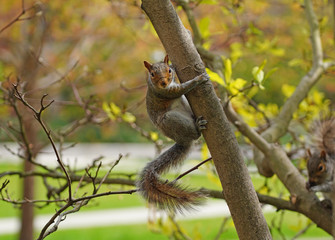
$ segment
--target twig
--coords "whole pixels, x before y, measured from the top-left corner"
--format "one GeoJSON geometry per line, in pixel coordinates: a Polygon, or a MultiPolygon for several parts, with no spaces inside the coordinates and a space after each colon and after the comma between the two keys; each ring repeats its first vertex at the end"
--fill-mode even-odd
{"type": "MultiPolygon", "coordinates": [[[[30,172],[12,171],[8,171],[0,174],[0,178],[1,178],[5,176],[11,176],[16,175],[20,177],[27,177],[32,176],[47,177],[55,179],[65,179],[66,181],[66,176],[56,171],[46,173],[44,172],[38,172],[34,171],[30,172]]],[[[106,184],[117,184],[130,186],[134,186],[134,180],[127,179],[121,178],[108,178],[103,182],[106,184]]],[[[79,182],[82,177],[81,175],[71,174],[71,182],[79,182]]],[[[86,182],[91,183],[91,179],[89,177],[85,176],[81,181],[86,182]]],[[[98,178],[95,180],[100,182],[103,178],[98,178]]]]}
{"type": "Polygon", "coordinates": [[[105,175],[101,180],[99,186],[97,187],[97,191],[98,191],[109,175],[110,173],[114,168],[120,161],[123,156],[121,155],[123,154],[119,154],[119,157],[113,164],[105,175]]]}
{"type": "Polygon", "coordinates": [[[192,172],[197,169],[202,165],[211,160],[212,160],[212,157],[209,158],[205,160],[204,160],[195,166],[181,174],[174,180],[174,182],[177,181],[186,175],[192,172]]]}
{"type": "MultiPolygon", "coordinates": [[[[39,57],[36,57],[36,61],[44,67],[49,68],[54,72],[51,73],[56,73],[56,76],[57,74],[59,78],[54,81],[51,82],[51,80],[49,81],[50,83],[46,86],[38,88],[32,89],[26,92],[30,94],[36,92],[36,91],[40,91],[50,87],[60,82],[65,79],[68,80],[68,76],[77,66],[79,62],[80,61],[76,61],[65,73],[62,73],[57,69],[51,66],[49,66],[45,64],[41,61],[39,57]]],[[[65,103],[69,103],[69,102],[62,102],[65,103]]]]}
{"type": "Polygon", "coordinates": [[[31,7],[27,9],[25,9],[24,2],[24,0],[22,0],[21,3],[21,12],[12,20],[8,23],[2,28],[0,30],[0,34],[16,22],[23,20],[31,19],[31,17],[23,18],[21,18],[25,13],[31,9],[33,8],[31,7]]]}
{"type": "Polygon", "coordinates": [[[190,240],[192,239],[188,236],[186,234],[175,219],[173,218],[175,217],[169,216],[170,221],[174,224],[174,228],[172,229],[175,229],[172,233],[173,238],[176,239],[181,239],[180,237],[181,235],[182,239],[186,240],[190,240]]]}
{"type": "Polygon", "coordinates": [[[71,200],[72,196],[71,178],[70,177],[60,157],[60,155],[57,149],[54,141],[51,135],[51,131],[47,129],[46,125],[42,119],[42,114],[53,102],[54,101],[49,102],[46,106],[43,102],[47,94],[44,94],[41,99],[40,104],[40,110],[38,111],[26,101],[21,93],[19,92],[17,83],[13,85],[16,95],[16,97],[27,107],[34,113],[34,116],[41,126],[46,134],[51,144],[57,159],[57,161],[59,164],[66,177],[67,183],[68,183],[69,201],[71,200]]]}
{"type": "Polygon", "coordinates": [[[286,131],[294,113],[297,109],[300,103],[307,95],[310,90],[319,79],[321,75],[325,73],[327,69],[335,64],[334,61],[324,62],[322,46],[319,27],[318,20],[314,12],[312,2],[311,0],[305,0],[305,4],[306,14],[310,29],[311,35],[311,41],[313,56],[313,65],[309,72],[301,79],[296,89],[290,98],[286,101],[277,117],[274,120],[274,124],[262,134],[268,141],[273,142],[277,141],[286,131]]]}
{"type": "Polygon", "coordinates": [[[82,204],[80,204],[73,210],[72,210],[65,212],[64,211],[71,206],[72,206],[76,203],[82,202],[82,201],[100,197],[105,196],[113,195],[126,194],[130,194],[134,193],[138,190],[136,189],[132,189],[134,190],[122,191],[112,191],[99,194],[92,195],[74,199],[68,200],[67,201],[66,205],[65,205],[54,214],[43,228],[37,240],[41,240],[53,232],[57,230],[58,226],[62,220],[66,215],[74,212],[79,211],[80,207],[82,207],[82,204]],[[48,228],[54,223],[53,227],[48,231],[47,232],[48,228]],[[55,222],[56,218],[59,220],[55,222]]]}
{"type": "Polygon", "coordinates": [[[297,233],[291,240],[299,239],[297,238],[299,237],[305,233],[308,229],[314,225],[314,224],[315,223],[312,222],[308,223],[308,225],[297,233]]]}
{"type": "Polygon", "coordinates": [[[219,240],[221,235],[224,231],[225,230],[225,226],[229,219],[230,221],[231,217],[225,217],[222,222],[219,230],[214,240],[219,240]]]}

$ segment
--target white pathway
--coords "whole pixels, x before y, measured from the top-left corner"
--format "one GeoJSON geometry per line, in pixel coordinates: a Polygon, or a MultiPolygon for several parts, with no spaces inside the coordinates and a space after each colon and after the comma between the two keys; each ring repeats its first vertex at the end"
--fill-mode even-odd
{"type": "MultiPolygon", "coordinates": [[[[79,212],[68,215],[66,219],[59,224],[59,229],[80,228],[126,225],[137,224],[144,224],[148,221],[149,215],[148,209],[143,207],[134,207],[132,208],[119,209],[79,212]]],[[[208,204],[198,208],[197,211],[190,212],[182,216],[178,216],[178,219],[188,220],[221,217],[229,215],[229,209],[223,200],[209,201],[208,204]]],[[[19,218],[6,218],[0,219],[0,235],[9,234],[18,232],[20,227],[19,218]]],[[[42,229],[45,224],[49,221],[51,215],[41,215],[36,217],[35,222],[35,228],[38,230],[42,229]]],[[[272,207],[266,207],[263,211],[273,211],[272,207]]]]}

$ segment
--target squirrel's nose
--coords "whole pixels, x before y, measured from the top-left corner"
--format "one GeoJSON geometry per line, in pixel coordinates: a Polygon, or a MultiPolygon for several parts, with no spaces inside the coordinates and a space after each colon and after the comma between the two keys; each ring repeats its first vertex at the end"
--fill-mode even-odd
{"type": "Polygon", "coordinates": [[[167,85],[167,81],[163,80],[161,80],[161,86],[166,87],[167,85]]]}
{"type": "Polygon", "coordinates": [[[306,189],[308,190],[312,187],[317,185],[316,182],[312,181],[308,181],[307,183],[306,181],[306,189]]]}

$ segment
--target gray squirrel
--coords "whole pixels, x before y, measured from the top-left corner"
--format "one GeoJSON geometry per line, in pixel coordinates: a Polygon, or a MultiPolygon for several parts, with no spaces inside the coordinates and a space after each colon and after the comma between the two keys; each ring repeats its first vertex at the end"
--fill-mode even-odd
{"type": "Polygon", "coordinates": [[[196,87],[208,81],[210,77],[205,73],[184,83],[180,83],[173,68],[168,64],[169,60],[167,54],[162,62],[151,64],[144,60],[144,64],[150,74],[147,81],[148,88],[146,98],[147,112],[153,124],[166,136],[176,142],[173,146],[164,152],[155,159],[146,165],[140,174],[137,182],[137,186],[141,195],[150,203],[161,209],[173,212],[177,210],[182,212],[202,203],[204,199],[204,195],[199,191],[192,191],[180,186],[174,182],[164,181],[159,178],[160,175],[166,172],[170,169],[180,166],[190,150],[193,142],[201,136],[201,130],[206,129],[207,121],[201,117],[195,118],[187,100],[184,95],[196,87]]]}
{"type": "Polygon", "coordinates": [[[308,175],[309,179],[306,184],[306,188],[310,191],[317,192],[323,192],[325,197],[325,198],[329,199],[329,195],[328,193],[333,192],[333,186],[335,159],[335,117],[329,117],[324,119],[317,121],[313,128],[314,128],[315,146],[316,148],[312,154],[310,150],[308,150],[309,159],[307,163],[308,175]]]}

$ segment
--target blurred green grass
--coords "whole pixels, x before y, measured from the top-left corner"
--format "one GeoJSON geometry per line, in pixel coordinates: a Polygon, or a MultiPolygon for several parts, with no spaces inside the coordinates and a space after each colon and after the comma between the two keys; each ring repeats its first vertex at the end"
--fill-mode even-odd
{"type": "MultiPolygon", "coordinates": [[[[165,228],[165,235],[155,229],[155,231],[150,231],[151,225],[144,224],[121,226],[113,226],[96,228],[72,229],[62,230],[62,224],[60,224],[59,230],[46,238],[49,239],[58,240],[63,239],[79,239],[83,240],[94,239],[98,240],[113,239],[168,239],[167,234],[170,232],[165,228]]],[[[305,217],[297,213],[286,211],[285,212],[269,213],[265,214],[267,221],[274,239],[282,239],[282,236],[291,238],[307,225],[311,222],[305,217]],[[279,228],[280,221],[282,224],[279,228]]],[[[222,218],[212,218],[210,219],[188,220],[180,221],[182,228],[191,239],[215,239],[216,236],[222,224],[222,218]]],[[[91,211],[105,209],[122,208],[140,206],[145,206],[144,201],[136,194],[130,195],[117,195],[104,197],[92,200],[89,205],[82,208],[81,211],[91,211]]],[[[271,195],[275,195],[280,193],[285,195],[287,192],[282,185],[275,177],[267,180],[257,174],[251,174],[255,188],[264,193],[270,191],[271,195]]],[[[214,179],[206,175],[206,171],[201,169],[202,175],[196,174],[187,176],[182,179],[183,184],[194,188],[201,187],[205,187],[218,190],[220,189],[219,183],[214,179]]],[[[13,176],[0,179],[0,185],[6,178],[10,179],[9,192],[14,199],[19,199],[21,189],[22,179],[13,176]]],[[[0,202],[0,218],[8,217],[19,216],[19,209],[15,208],[9,203],[0,202]]],[[[322,238],[327,239],[331,239],[328,234],[314,225],[306,233],[302,235],[305,238],[318,239],[322,238]]],[[[238,239],[233,223],[230,219],[226,225],[223,233],[221,234],[220,239],[238,239]]],[[[36,198],[45,199],[45,190],[40,177],[35,188],[40,190],[36,192],[36,198]]],[[[36,215],[54,213],[55,209],[55,205],[51,204],[43,209],[35,209],[36,215]]],[[[19,170],[21,167],[15,164],[1,163],[0,168],[2,171],[12,171],[19,170]]],[[[13,240],[18,238],[16,234],[10,235],[0,235],[0,240],[13,240]]],[[[103,186],[100,192],[114,190],[118,190],[120,186],[103,186]]],[[[81,194],[92,187],[88,185],[79,191],[81,194]]],[[[73,183],[75,188],[77,183],[73,183]]],[[[174,176],[168,176],[173,178],[174,176]]]]}
{"type": "MultiPolygon", "coordinates": [[[[94,228],[86,228],[80,229],[62,230],[62,226],[60,225],[59,230],[45,239],[59,240],[76,239],[85,240],[89,240],[93,239],[98,240],[123,239],[148,239],[152,240],[169,239],[169,237],[160,231],[150,231],[147,224],[141,224],[137,225],[117,226],[94,228]]],[[[270,227],[272,235],[274,240],[278,239],[282,239],[284,235],[286,239],[290,239],[296,235],[301,229],[302,225],[309,221],[308,219],[302,216],[292,212],[286,212],[282,220],[278,219],[278,214],[274,213],[265,214],[268,223],[272,224],[276,224],[280,221],[282,221],[281,227],[277,229],[275,226],[270,227]]],[[[215,239],[221,226],[223,219],[221,218],[215,218],[211,219],[204,219],[184,221],[180,221],[181,229],[192,239],[215,239]]],[[[328,234],[314,225],[303,234],[300,239],[313,239],[318,240],[322,239],[327,240],[333,239],[328,234]]],[[[220,239],[238,239],[234,226],[231,220],[229,220],[220,236],[220,239]]],[[[17,240],[17,235],[0,235],[0,240],[17,240]]],[[[169,233],[166,229],[164,233],[169,233]]]]}

